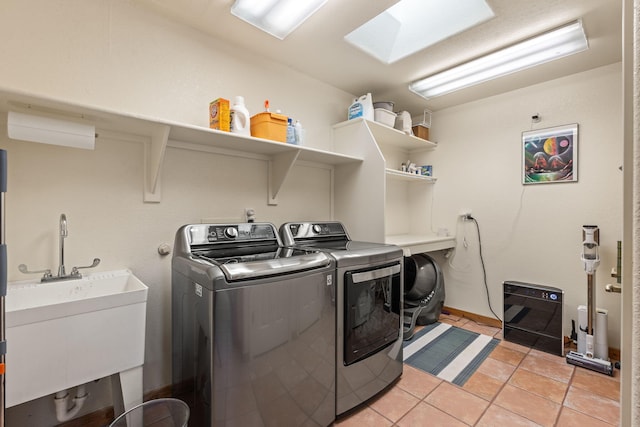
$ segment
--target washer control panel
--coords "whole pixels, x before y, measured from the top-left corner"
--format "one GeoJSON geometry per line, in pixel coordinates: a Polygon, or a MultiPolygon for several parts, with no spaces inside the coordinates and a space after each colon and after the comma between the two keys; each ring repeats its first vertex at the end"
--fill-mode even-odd
{"type": "Polygon", "coordinates": [[[236,242],[265,241],[269,241],[278,242],[277,231],[274,225],[269,223],[242,223],[238,224],[197,224],[189,226],[189,236],[191,245],[198,245],[215,243],[236,242]]]}

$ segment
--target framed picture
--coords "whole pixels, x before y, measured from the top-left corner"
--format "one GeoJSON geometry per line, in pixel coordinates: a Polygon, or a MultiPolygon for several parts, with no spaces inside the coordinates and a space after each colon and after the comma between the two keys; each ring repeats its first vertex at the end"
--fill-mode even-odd
{"type": "Polygon", "coordinates": [[[578,124],[571,124],[551,128],[522,132],[522,148],[523,152],[522,159],[522,184],[534,184],[568,182],[577,182],[578,140],[578,124]]]}

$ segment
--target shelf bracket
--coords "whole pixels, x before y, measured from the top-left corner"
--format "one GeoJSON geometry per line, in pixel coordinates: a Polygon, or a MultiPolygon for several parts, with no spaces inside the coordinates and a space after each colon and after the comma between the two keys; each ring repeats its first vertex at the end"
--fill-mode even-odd
{"type": "Polygon", "coordinates": [[[163,162],[169,134],[170,130],[170,126],[166,125],[159,125],[154,127],[151,134],[150,140],[144,144],[144,202],[149,203],[157,203],[161,201],[161,185],[160,174],[163,162]]]}
{"type": "Polygon", "coordinates": [[[268,162],[268,189],[269,193],[268,198],[268,205],[278,205],[277,196],[292,167],[299,155],[300,150],[290,150],[273,156],[268,162]]]}

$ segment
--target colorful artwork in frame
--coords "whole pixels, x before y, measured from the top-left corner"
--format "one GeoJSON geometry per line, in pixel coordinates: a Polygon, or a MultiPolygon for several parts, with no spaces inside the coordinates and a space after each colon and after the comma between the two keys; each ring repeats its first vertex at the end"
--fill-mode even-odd
{"type": "Polygon", "coordinates": [[[534,184],[568,182],[577,182],[578,130],[578,124],[571,124],[550,128],[522,132],[523,156],[522,166],[523,170],[523,184],[534,184]]]}

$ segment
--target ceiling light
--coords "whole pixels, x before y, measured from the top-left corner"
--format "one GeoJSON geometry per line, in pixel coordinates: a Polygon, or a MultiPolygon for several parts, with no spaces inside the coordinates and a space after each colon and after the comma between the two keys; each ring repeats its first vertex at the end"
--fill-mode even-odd
{"type": "Polygon", "coordinates": [[[384,63],[390,64],[494,17],[494,13],[485,0],[401,0],[372,19],[345,36],[345,40],[384,63]]]}
{"type": "Polygon", "coordinates": [[[325,4],[328,0],[236,0],[231,9],[231,13],[235,16],[282,40],[325,4]]]}
{"type": "Polygon", "coordinates": [[[7,125],[8,137],[12,139],[56,145],[77,148],[90,149],[94,149],[95,145],[95,126],[51,118],[20,113],[9,111],[7,118],[7,125]]]}
{"type": "Polygon", "coordinates": [[[522,70],[589,49],[588,43],[580,20],[572,23],[479,58],[442,72],[414,82],[409,85],[410,90],[427,99],[439,96],[502,76],[522,70]]]}

